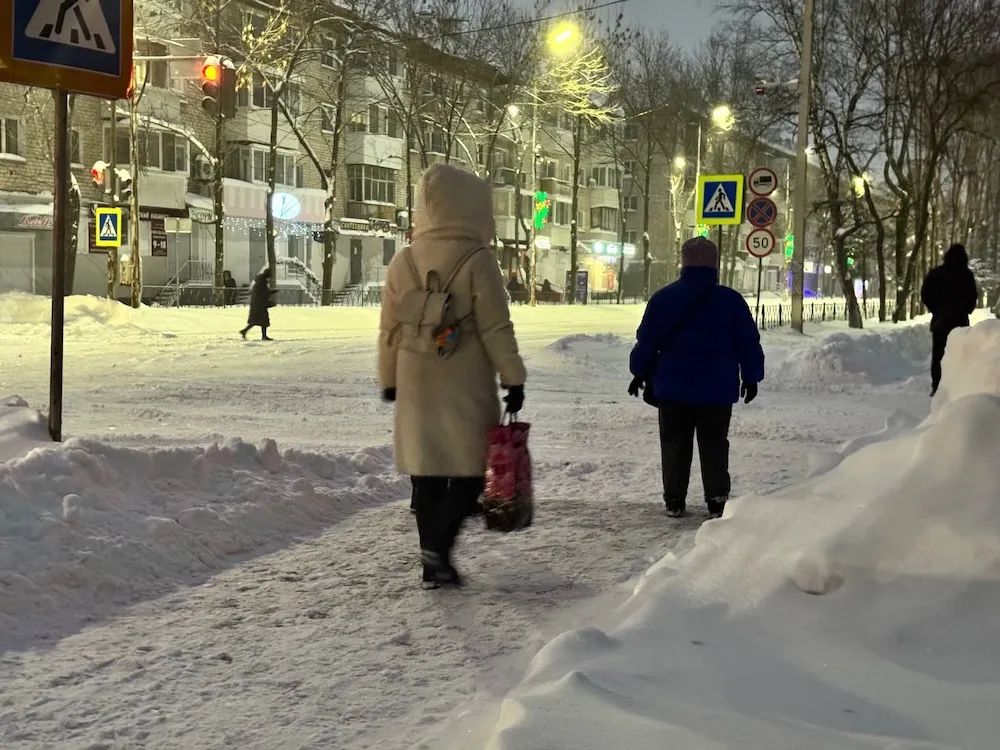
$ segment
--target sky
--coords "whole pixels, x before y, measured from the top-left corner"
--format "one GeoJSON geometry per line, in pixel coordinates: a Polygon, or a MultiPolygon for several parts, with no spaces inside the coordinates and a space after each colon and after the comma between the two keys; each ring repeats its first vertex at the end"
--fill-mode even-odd
{"type": "MultiPolygon", "coordinates": [[[[650,29],[665,28],[675,43],[686,48],[694,48],[709,35],[716,17],[715,8],[718,0],[625,0],[622,6],[629,24],[633,26],[640,26],[650,29]]],[[[555,10],[569,4],[560,0],[554,0],[550,6],[555,10]]],[[[534,5],[533,0],[519,0],[524,6],[529,7],[534,5]]]]}

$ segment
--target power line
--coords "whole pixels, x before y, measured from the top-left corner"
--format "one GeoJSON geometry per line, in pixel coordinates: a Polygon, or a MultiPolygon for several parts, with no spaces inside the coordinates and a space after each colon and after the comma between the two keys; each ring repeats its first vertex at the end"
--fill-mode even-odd
{"type": "Polygon", "coordinates": [[[452,37],[476,33],[487,32],[532,25],[590,12],[617,5],[623,4],[629,0],[611,0],[589,8],[572,10],[538,18],[524,19],[490,27],[484,27],[443,33],[442,37],[452,37]]]}

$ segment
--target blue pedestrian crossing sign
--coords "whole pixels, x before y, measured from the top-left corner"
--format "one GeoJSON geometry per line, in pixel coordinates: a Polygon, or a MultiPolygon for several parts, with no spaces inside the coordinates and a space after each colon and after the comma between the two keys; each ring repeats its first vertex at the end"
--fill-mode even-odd
{"type": "Polygon", "coordinates": [[[0,13],[0,81],[57,89],[110,99],[127,98],[131,85],[133,57],[133,0],[6,0],[0,13]]]}
{"type": "Polygon", "coordinates": [[[116,248],[121,246],[122,226],[122,210],[118,208],[95,208],[95,243],[97,247],[116,248]]]}
{"type": "Polygon", "coordinates": [[[708,225],[740,225],[743,219],[743,195],[744,175],[703,175],[699,178],[696,207],[696,223],[708,225]]]}

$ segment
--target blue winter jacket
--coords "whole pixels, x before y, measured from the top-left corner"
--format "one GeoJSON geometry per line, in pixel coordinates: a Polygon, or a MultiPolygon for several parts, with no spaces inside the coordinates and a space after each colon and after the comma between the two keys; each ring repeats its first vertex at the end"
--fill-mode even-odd
{"type": "Polygon", "coordinates": [[[756,324],[744,298],[734,290],[718,285],[718,272],[711,268],[684,268],[679,280],[656,292],[649,301],[637,334],[637,342],[631,354],[630,367],[632,374],[651,383],[655,397],[659,400],[693,404],[725,405],[739,401],[741,380],[758,384],[764,377],[764,357],[756,324]],[[687,310],[701,293],[707,294],[688,315],[687,310]]]}

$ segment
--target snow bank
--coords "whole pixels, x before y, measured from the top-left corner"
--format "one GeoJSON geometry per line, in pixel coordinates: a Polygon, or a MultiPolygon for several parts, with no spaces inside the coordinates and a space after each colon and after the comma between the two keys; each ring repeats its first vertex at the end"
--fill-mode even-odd
{"type": "Polygon", "coordinates": [[[862,333],[852,332],[834,333],[819,340],[811,347],[769,348],[767,383],[802,389],[825,389],[841,387],[880,386],[902,381],[928,371],[931,345],[929,330],[926,325],[905,325],[862,333]]]}
{"type": "Polygon", "coordinates": [[[574,334],[558,339],[547,347],[548,351],[565,360],[570,360],[589,364],[612,365],[619,368],[628,366],[629,354],[634,343],[610,332],[597,334],[574,334]]]}
{"type": "Polygon", "coordinates": [[[663,559],[640,580],[630,601],[616,615],[617,625],[606,632],[592,628],[563,634],[538,653],[523,684],[505,700],[489,749],[600,748],[714,750],[727,747],[755,750],[782,748],[995,748],[997,695],[1000,688],[1000,610],[995,606],[1000,593],[1000,392],[1000,321],[987,321],[957,335],[949,345],[943,385],[928,421],[914,428],[897,416],[881,436],[845,445],[843,460],[830,472],[773,495],[734,500],[723,520],[707,523],[699,530],[694,550],[682,560],[663,559]]]}
{"type": "Polygon", "coordinates": [[[46,421],[38,412],[29,408],[27,402],[17,395],[0,397],[0,462],[23,456],[36,447],[51,444],[46,421]]]}
{"type": "Polygon", "coordinates": [[[33,450],[24,457],[0,465],[0,639],[59,629],[70,613],[74,619],[91,618],[174,585],[198,580],[246,556],[303,534],[314,533],[360,508],[405,497],[409,487],[391,471],[391,451],[387,446],[329,456],[279,449],[272,439],[255,446],[237,440],[204,448],[134,450],[115,448],[90,440],[72,440],[61,445],[33,450]]]}

